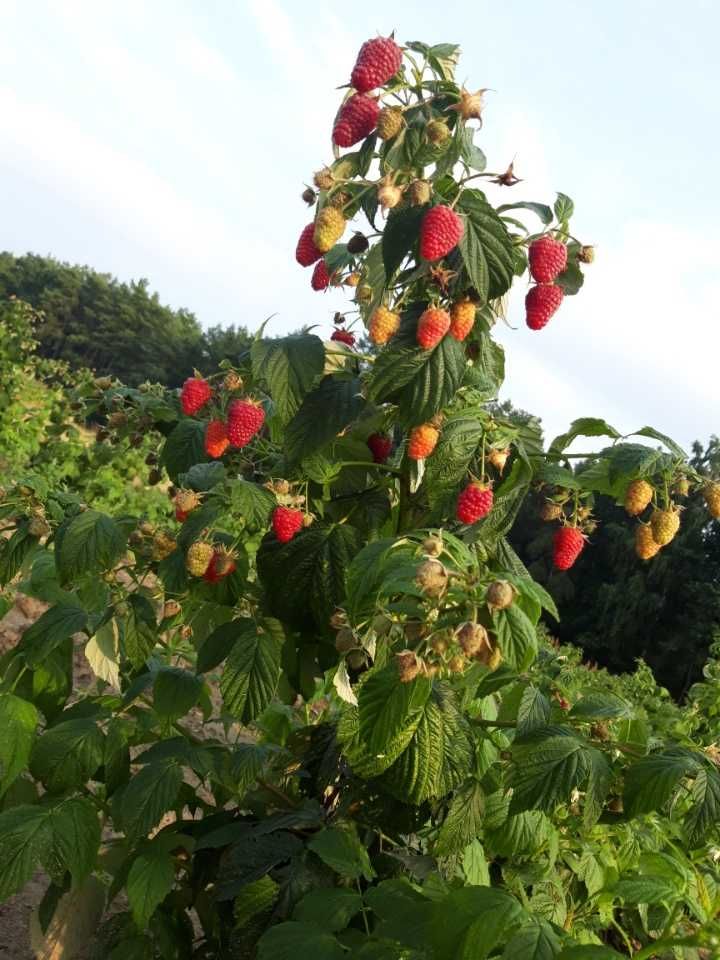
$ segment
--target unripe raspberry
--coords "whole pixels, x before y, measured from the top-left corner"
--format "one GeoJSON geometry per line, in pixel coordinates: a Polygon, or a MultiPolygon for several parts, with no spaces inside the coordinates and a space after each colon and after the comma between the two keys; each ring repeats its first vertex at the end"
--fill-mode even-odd
{"type": "Polygon", "coordinates": [[[492,649],[486,628],[480,624],[473,622],[466,622],[458,629],[457,638],[459,644],[464,654],[468,657],[477,657],[485,651],[489,655],[492,649]]]}
{"type": "Polygon", "coordinates": [[[460,673],[464,671],[466,665],[466,661],[464,655],[459,653],[452,656],[446,665],[450,673],[460,673]]]}
{"type": "Polygon", "coordinates": [[[180,398],[183,412],[187,415],[192,415],[198,412],[212,398],[212,390],[208,382],[200,377],[187,378],[182,387],[180,398]]]}
{"type": "Polygon", "coordinates": [[[430,536],[425,539],[422,544],[423,552],[428,556],[433,557],[437,557],[442,554],[444,547],[441,537],[437,536],[430,536]]]}
{"type": "Polygon", "coordinates": [[[420,254],[423,259],[430,261],[434,261],[442,258],[457,246],[464,233],[464,225],[462,219],[449,206],[439,205],[428,210],[423,219],[420,232],[420,254]]]}
{"type": "Polygon", "coordinates": [[[353,288],[357,287],[360,281],[360,275],[354,272],[348,275],[345,279],[345,285],[349,287],[353,288]]]}
{"type": "Polygon", "coordinates": [[[402,51],[392,37],[378,37],[367,41],[361,47],[351,74],[351,85],[361,94],[386,84],[400,68],[402,61],[402,51]]]}
{"type": "Polygon", "coordinates": [[[316,172],[313,177],[313,181],[315,185],[319,190],[326,191],[330,190],[335,185],[335,178],[332,171],[327,166],[321,170],[316,172]]]}
{"type": "Polygon", "coordinates": [[[595,257],[595,250],[593,246],[589,245],[585,245],[580,248],[577,256],[579,261],[586,264],[593,264],[595,257]]]}
{"type": "Polygon", "coordinates": [[[234,371],[229,371],[225,376],[223,382],[224,388],[229,392],[236,392],[242,390],[243,386],[243,381],[239,374],[234,371]]]}
{"type": "Polygon", "coordinates": [[[227,428],[229,441],[232,446],[241,448],[247,445],[262,427],[265,417],[264,410],[262,406],[249,400],[238,399],[231,402],[228,408],[228,419],[227,428]]]}
{"type": "Polygon", "coordinates": [[[544,521],[548,522],[560,519],[563,515],[563,510],[561,505],[547,500],[540,508],[540,518],[544,521]]]}
{"type": "Polygon", "coordinates": [[[395,208],[402,198],[402,189],[394,185],[390,184],[379,187],[377,195],[378,202],[383,210],[395,208]]]}
{"type": "Polygon", "coordinates": [[[177,547],[177,542],[172,538],[163,532],[159,532],[154,536],[152,554],[154,560],[161,561],[165,559],[173,553],[177,547]]]}
{"type": "MultiPolygon", "coordinates": [[[[500,666],[503,661],[502,651],[500,650],[499,646],[495,646],[487,662],[487,665],[491,671],[495,671],[500,666]]],[[[486,661],[480,657],[477,657],[483,662],[486,661]]]]}
{"type": "Polygon", "coordinates": [[[186,518],[188,514],[194,510],[200,505],[201,499],[199,495],[194,491],[186,489],[179,489],[174,498],[174,503],[176,514],[176,518],[182,521],[186,518]]]}
{"type": "Polygon", "coordinates": [[[326,290],[330,283],[330,278],[324,258],[317,262],[311,277],[311,288],[317,292],[326,290]]]}
{"type": "Polygon", "coordinates": [[[341,108],[335,123],[332,136],[333,143],[340,147],[349,147],[366,138],[375,129],[380,110],[376,99],[361,94],[356,94],[348,99],[341,108]]]}
{"type": "Polygon", "coordinates": [[[447,651],[449,647],[449,642],[446,636],[442,634],[439,634],[432,639],[430,643],[431,649],[440,656],[444,655],[447,651]]]}
{"type": "Polygon", "coordinates": [[[369,243],[367,239],[363,234],[358,232],[353,235],[348,242],[347,247],[348,252],[352,254],[358,254],[367,250],[369,246],[369,243]]]}
{"type": "Polygon", "coordinates": [[[222,547],[215,550],[208,566],[202,578],[211,583],[217,583],[224,579],[236,570],[235,556],[229,551],[222,547]]]}
{"type": "Polygon", "coordinates": [[[391,107],[385,107],[380,112],[377,123],[377,132],[379,137],[384,141],[391,139],[399,133],[403,125],[403,114],[401,108],[391,107]]]}
{"type": "Polygon", "coordinates": [[[331,340],[344,343],[350,347],[353,347],[355,343],[355,336],[349,331],[342,329],[335,329],[331,336],[331,340]]]}
{"type": "Polygon", "coordinates": [[[433,349],[443,338],[450,328],[451,320],[450,315],[442,308],[428,308],[420,316],[417,327],[416,337],[418,345],[426,350],[433,349]]]}
{"type": "Polygon", "coordinates": [[[690,492],[690,483],[687,477],[680,477],[675,484],[674,491],[678,496],[687,497],[690,492]]]}
{"type": "Polygon", "coordinates": [[[564,288],[554,284],[537,284],[530,289],[526,296],[525,302],[526,308],[526,322],[528,327],[533,330],[539,330],[544,328],[561,304],[564,296],[564,288]]]}
{"type": "Polygon", "coordinates": [[[337,209],[341,212],[346,205],[351,202],[352,198],[351,194],[344,190],[339,190],[332,193],[328,200],[329,206],[337,209]]]}
{"type": "Polygon", "coordinates": [[[643,512],[652,500],[654,492],[653,488],[645,479],[636,479],[630,483],[626,491],[624,502],[626,512],[631,516],[637,516],[643,512]]]}
{"type": "Polygon", "coordinates": [[[710,482],[703,489],[703,495],[708,509],[711,515],[714,519],[720,519],[720,483],[716,482],[710,482]]]}
{"type": "Polygon", "coordinates": [[[336,608],[330,618],[329,623],[332,629],[337,630],[347,626],[348,621],[346,612],[341,608],[336,608]]]}
{"type": "Polygon", "coordinates": [[[430,201],[432,193],[432,189],[430,183],[425,180],[415,180],[408,186],[408,198],[411,205],[424,205],[430,201]]]}
{"type": "Polygon", "coordinates": [[[434,119],[428,123],[425,129],[426,136],[432,145],[439,146],[447,142],[451,135],[450,129],[444,121],[440,119],[434,119]]]}
{"type": "Polygon", "coordinates": [[[383,306],[379,306],[373,313],[369,325],[369,336],[372,342],[377,345],[385,345],[397,332],[400,325],[400,315],[390,310],[383,306]]]}
{"type": "Polygon", "coordinates": [[[291,487],[289,482],[285,478],[281,478],[271,483],[270,487],[275,494],[279,496],[287,496],[290,492],[291,487]]]}
{"type": "Polygon", "coordinates": [[[189,546],[186,556],[186,568],[191,575],[197,577],[202,577],[206,572],[214,554],[214,549],[213,545],[205,541],[197,541],[189,546]]]}
{"type": "Polygon", "coordinates": [[[505,580],[496,580],[489,585],[486,594],[486,601],[490,610],[500,610],[507,609],[513,602],[515,597],[516,591],[512,584],[505,580]]]}
{"type": "Polygon", "coordinates": [[[572,567],[585,546],[585,538],[579,528],[568,526],[563,526],[556,531],[553,541],[553,563],[557,570],[567,570],[572,567]]]}
{"type": "Polygon", "coordinates": [[[373,457],[374,462],[379,463],[386,463],[392,449],[392,439],[387,435],[375,433],[369,436],[367,440],[367,445],[373,457]]]}
{"type": "Polygon", "coordinates": [[[504,449],[491,449],[487,455],[487,459],[490,464],[497,469],[499,473],[502,473],[504,469],[511,452],[509,447],[504,449]]]}
{"type": "Polygon", "coordinates": [[[482,89],[472,93],[463,87],[461,90],[458,103],[449,108],[456,111],[463,120],[475,119],[481,119],[482,111],[484,105],[483,100],[483,96],[486,91],[482,89]]]}
{"type": "Polygon", "coordinates": [[[448,575],[446,570],[442,563],[434,559],[430,559],[425,561],[418,567],[415,579],[418,586],[424,594],[430,597],[437,597],[444,592],[447,585],[448,575]]]}
{"type": "Polygon", "coordinates": [[[360,645],[352,630],[347,627],[342,627],[338,632],[335,639],[335,647],[337,652],[341,654],[346,654],[351,650],[360,646],[360,645]]]}
{"type": "Polygon", "coordinates": [[[472,524],[488,515],[492,509],[493,501],[493,491],[489,485],[477,482],[470,482],[458,496],[456,511],[456,516],[459,522],[467,524],[472,524]]]}
{"type": "Polygon", "coordinates": [[[399,678],[402,683],[407,683],[411,682],[417,677],[421,670],[421,666],[417,656],[412,650],[405,650],[395,654],[395,661],[399,678]]]}
{"type": "Polygon", "coordinates": [[[272,517],[272,524],[273,530],[279,542],[286,543],[293,539],[296,534],[303,528],[303,511],[283,506],[277,506],[273,512],[272,517]]]}
{"type": "Polygon", "coordinates": [[[123,411],[115,411],[108,417],[107,426],[112,430],[120,429],[126,426],[128,422],[127,414],[123,411]]]}
{"type": "Polygon", "coordinates": [[[346,220],[339,210],[331,206],[326,206],[318,213],[315,223],[313,241],[317,249],[323,253],[328,251],[339,241],[343,234],[346,226],[346,220]]]}
{"type": "Polygon", "coordinates": [[[304,267],[310,266],[322,257],[322,252],[315,245],[313,238],[315,227],[314,222],[307,225],[301,233],[296,250],[296,259],[299,264],[304,267]]]}
{"type": "Polygon", "coordinates": [[[362,284],[357,289],[355,300],[359,303],[367,303],[371,301],[373,294],[372,287],[367,284],[362,284]]]}
{"type": "Polygon", "coordinates": [[[437,444],[440,434],[439,430],[430,423],[425,423],[412,429],[410,433],[407,450],[408,457],[415,460],[420,460],[429,457],[433,452],[437,444]]]}
{"type": "Polygon", "coordinates": [[[215,419],[208,422],[206,427],[204,444],[206,453],[213,458],[218,458],[222,456],[229,445],[226,425],[221,419],[215,419]]]}
{"type": "Polygon", "coordinates": [[[51,527],[43,516],[35,516],[29,521],[27,529],[31,536],[39,538],[46,536],[51,532],[51,527]]]}
{"type": "Polygon", "coordinates": [[[564,271],[567,265],[567,249],[566,245],[556,240],[548,233],[530,243],[528,254],[530,273],[534,280],[540,283],[552,283],[558,275],[564,271]]]}
{"type": "Polygon", "coordinates": [[[164,602],[162,618],[167,619],[173,618],[179,614],[182,609],[180,603],[174,599],[170,599],[164,602]]]}
{"type": "Polygon", "coordinates": [[[450,315],[451,319],[449,330],[450,335],[455,339],[460,342],[464,341],[474,325],[476,313],[476,306],[470,299],[464,299],[453,304],[450,315]]]}
{"type": "Polygon", "coordinates": [[[656,509],[652,514],[650,520],[653,537],[657,544],[664,546],[672,541],[679,530],[680,524],[680,517],[679,513],[676,509],[672,508],[667,510],[656,509]]]}
{"type": "Polygon", "coordinates": [[[652,559],[661,549],[661,546],[654,539],[651,526],[648,524],[640,523],[636,529],[635,536],[635,551],[638,557],[642,560],[652,559]]]}

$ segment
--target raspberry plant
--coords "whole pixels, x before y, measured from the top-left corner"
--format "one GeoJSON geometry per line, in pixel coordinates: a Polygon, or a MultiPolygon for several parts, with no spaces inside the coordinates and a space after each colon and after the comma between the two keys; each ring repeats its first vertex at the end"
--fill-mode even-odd
{"type": "MultiPolygon", "coordinates": [[[[72,399],[88,415],[103,417],[118,444],[141,433],[160,449],[158,469],[172,482],[165,518],[99,510],[68,483],[55,487],[25,479],[7,488],[0,510],[7,534],[0,553],[1,582],[49,600],[50,607],[0,663],[0,898],[10,896],[41,867],[51,880],[36,921],[47,938],[59,910],[68,928],[116,908],[100,926],[98,952],[111,958],[298,957],[419,960],[711,956],[718,946],[720,781],[716,720],[657,712],[653,692],[591,672],[548,642],[539,617],[557,617],[554,600],[529,574],[506,538],[530,488],[542,488],[562,569],[592,545],[594,493],[628,499],[634,523],[665,550],[689,487],[703,483],[710,510],[717,512],[717,488],[694,473],[677,444],[649,427],[636,434],[661,446],[630,442],[601,419],[580,418],[545,448],[538,421],[501,416],[495,403],[506,361],[492,333],[512,283],[531,270],[527,325],[539,330],[566,296],[578,294],[591,252],[570,234],[573,202],[491,204],[479,186],[483,179],[511,188],[514,172],[488,173],[478,137],[483,97],[455,83],[456,46],[366,43],[332,128],[335,154],[302,196],[316,207],[297,244],[297,261],[315,269],[313,287],[346,284],[354,301],[327,343],[311,332],[268,340],[260,330],[248,354],[214,372],[194,373],[180,392],[84,380],[72,399]],[[81,644],[96,678],[89,687],[72,687],[73,647],[81,644]],[[574,470],[570,446],[580,437],[612,440],[574,470]]],[[[693,695],[706,706],[718,692],[715,667],[693,695]]]]}

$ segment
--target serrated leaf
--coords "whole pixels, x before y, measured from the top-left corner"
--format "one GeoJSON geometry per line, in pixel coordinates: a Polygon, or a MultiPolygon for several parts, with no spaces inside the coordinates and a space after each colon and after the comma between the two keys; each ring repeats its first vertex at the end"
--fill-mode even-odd
{"type": "MultiPolygon", "coordinates": [[[[521,572],[517,573],[513,563],[512,572],[503,575],[517,588],[521,596],[528,597],[553,616],[556,621],[560,619],[555,602],[547,590],[529,576],[527,572],[523,567],[521,572]]],[[[498,549],[498,563],[503,564],[513,559],[504,552],[498,549]]],[[[505,541],[505,548],[509,546],[505,541]]]]}
{"type": "Polygon", "coordinates": [[[572,217],[574,210],[574,203],[571,198],[558,191],[556,200],[554,204],[554,212],[558,222],[561,223],[568,221],[572,217]]]}
{"type": "Polygon", "coordinates": [[[52,832],[48,808],[32,805],[19,805],[0,813],[0,860],[2,867],[0,874],[0,903],[20,890],[32,876],[40,861],[46,857],[52,845],[52,832]]]}
{"type": "Polygon", "coordinates": [[[151,602],[145,596],[135,593],[127,597],[128,612],[122,623],[122,637],[124,654],[136,669],[144,665],[153,649],[157,639],[157,628],[155,611],[151,602]]]}
{"type": "Polygon", "coordinates": [[[575,439],[580,436],[589,437],[607,436],[616,439],[620,437],[620,433],[605,421],[598,418],[585,417],[577,419],[572,422],[567,432],[556,437],[549,446],[550,453],[558,453],[563,451],[572,444],[575,439]]]}
{"type": "Polygon", "coordinates": [[[27,766],[35,736],[39,718],[38,711],[33,704],[10,693],[1,693],[0,701],[0,797],[27,766]]]}
{"type": "Polygon", "coordinates": [[[23,564],[32,554],[37,547],[37,539],[28,532],[28,523],[19,523],[11,536],[0,541],[0,587],[10,583],[20,570],[23,564]]]}
{"type": "Polygon", "coordinates": [[[362,877],[369,881],[376,875],[370,863],[366,848],[361,844],[353,823],[330,826],[314,834],[307,845],[321,860],[342,876],[353,880],[362,877]]]}
{"type": "Polygon", "coordinates": [[[503,295],[511,286],[514,270],[514,264],[511,239],[503,222],[481,192],[469,189],[462,192],[457,205],[458,213],[464,214],[465,228],[459,244],[459,248],[470,280],[482,300],[494,299],[503,295]]]}
{"type": "Polygon", "coordinates": [[[281,830],[270,833],[261,833],[256,830],[249,832],[238,841],[234,843],[223,853],[218,870],[216,895],[217,899],[223,901],[235,898],[246,885],[257,881],[278,865],[291,859],[302,851],[303,845],[300,839],[287,831],[281,830]]]}
{"type": "Polygon", "coordinates": [[[589,764],[585,745],[573,736],[551,734],[554,728],[546,728],[519,741],[515,741],[512,747],[512,766],[509,771],[508,785],[513,791],[510,806],[510,813],[517,813],[528,810],[551,810],[556,803],[568,801],[572,790],[579,787],[588,776],[589,764]]]}
{"type": "Polygon", "coordinates": [[[207,463],[197,463],[179,477],[179,482],[182,487],[191,489],[200,492],[207,492],[226,479],[227,472],[223,463],[219,461],[211,461],[207,463]]]}
{"type": "Polygon", "coordinates": [[[411,206],[404,209],[391,211],[388,217],[382,237],[382,253],[384,270],[387,278],[391,278],[407,256],[413,251],[417,243],[422,220],[427,210],[427,206],[411,206]]]}
{"type": "Polygon", "coordinates": [[[233,622],[237,630],[235,642],[226,662],[220,684],[225,709],[241,722],[246,724],[256,719],[269,704],[275,692],[280,674],[280,656],[285,637],[282,624],[271,617],[257,621],[244,618],[233,622]]]}
{"type": "Polygon", "coordinates": [[[703,766],[698,771],[691,789],[692,805],[685,818],[684,825],[691,847],[698,847],[710,835],[713,830],[717,833],[720,822],[720,775],[713,769],[703,766]]]}
{"type": "Polygon", "coordinates": [[[475,344],[477,351],[472,364],[466,372],[466,382],[470,383],[475,390],[485,397],[490,398],[496,397],[505,377],[505,352],[503,346],[496,341],[488,334],[483,332],[479,334],[475,344]]]}
{"type": "Polygon", "coordinates": [[[258,960],[296,960],[303,956],[311,957],[315,960],[342,960],[347,954],[336,938],[315,924],[306,922],[288,921],[276,925],[267,930],[258,942],[258,960]]]}
{"type": "Polygon", "coordinates": [[[347,927],[350,921],[363,907],[363,897],[352,889],[336,888],[334,889],[312,890],[304,896],[294,909],[293,919],[303,922],[314,923],[319,927],[332,933],[340,931],[347,927]]]}
{"type": "Polygon", "coordinates": [[[630,716],[632,712],[630,705],[620,697],[608,692],[591,692],[586,694],[572,706],[569,716],[574,717],[591,719],[611,719],[630,716]]]}
{"type": "Polygon", "coordinates": [[[482,823],[485,806],[484,792],[479,783],[473,780],[455,793],[442,823],[434,849],[436,855],[444,856],[459,852],[482,833],[482,823]]]}
{"type": "Polygon", "coordinates": [[[523,736],[548,724],[550,717],[550,701],[540,690],[532,685],[528,685],[523,692],[517,712],[517,736],[523,736]]]}
{"type": "Polygon", "coordinates": [[[61,581],[66,583],[87,574],[97,574],[111,569],[117,561],[125,548],[126,539],[120,528],[112,518],[96,510],[86,510],[73,518],[57,535],[55,551],[56,564],[61,581]]]}
{"type": "Polygon", "coordinates": [[[134,839],[147,835],[157,824],[165,813],[175,807],[183,778],[182,766],[172,759],[145,764],[124,787],[113,795],[113,813],[127,835],[134,839]]]}
{"type": "Polygon", "coordinates": [[[174,721],[186,715],[197,703],[202,687],[202,682],[199,677],[187,670],[170,666],[162,666],[155,676],[153,691],[153,703],[156,713],[165,720],[174,721]]]}
{"type": "Polygon", "coordinates": [[[547,462],[542,465],[537,473],[537,479],[550,486],[556,486],[571,490],[580,489],[581,485],[573,472],[566,468],[550,462],[547,462]]]}
{"type": "Polygon", "coordinates": [[[60,880],[67,870],[71,873],[75,885],[85,880],[95,867],[101,836],[101,828],[97,809],[89,798],[76,796],[59,801],[51,807],[49,821],[52,834],[52,847],[42,860],[50,874],[60,880]]]}
{"type": "Polygon", "coordinates": [[[292,461],[299,461],[330,443],[358,419],[366,403],[362,393],[362,386],[358,379],[348,379],[333,375],[325,377],[313,391],[306,395],[299,409],[287,427],[285,438],[287,456],[292,461]]]}
{"type": "Polygon", "coordinates": [[[358,690],[360,735],[370,753],[385,757],[387,766],[394,762],[410,741],[431,690],[431,683],[426,677],[418,677],[410,683],[402,683],[396,667],[394,662],[386,667],[372,672],[358,690]]]}
{"type": "Polygon", "coordinates": [[[509,892],[493,887],[481,887],[476,886],[453,889],[445,900],[434,905],[431,934],[437,960],[458,960],[462,958],[482,960],[494,952],[499,944],[527,919],[527,915],[516,899],[509,892]]]}
{"type": "Polygon", "coordinates": [[[255,917],[266,913],[271,909],[278,895],[279,885],[268,875],[254,882],[243,887],[235,900],[233,907],[233,914],[236,926],[242,928],[255,917]]]}
{"type": "Polygon", "coordinates": [[[462,125],[457,126],[462,132],[461,151],[460,156],[467,166],[479,172],[483,172],[486,168],[487,162],[486,156],[482,150],[473,143],[475,131],[472,127],[462,127],[462,125]]]}
{"type": "Polygon", "coordinates": [[[639,876],[620,880],[613,889],[614,896],[629,904],[660,904],[675,900],[678,895],[677,886],[666,877],[639,876]]]}
{"type": "Polygon", "coordinates": [[[534,202],[525,201],[508,204],[502,204],[496,208],[496,212],[500,214],[510,210],[521,209],[527,210],[532,212],[538,216],[544,225],[548,225],[552,222],[553,216],[553,212],[551,208],[545,204],[534,202]]]}
{"type": "Polygon", "coordinates": [[[116,618],[112,618],[100,626],[85,646],[84,653],[93,672],[97,677],[119,690],[120,642],[120,632],[116,618]]]}
{"type": "Polygon", "coordinates": [[[229,480],[226,486],[229,496],[230,508],[235,515],[242,516],[248,525],[255,528],[261,528],[265,526],[277,502],[273,494],[262,486],[240,478],[229,480]]]}
{"type": "Polygon", "coordinates": [[[584,283],[584,275],[577,260],[571,258],[566,267],[556,278],[554,283],[562,288],[566,296],[574,296],[579,292],[584,283]]]}
{"type": "Polygon", "coordinates": [[[254,379],[266,383],[276,409],[282,421],[287,422],[298,412],[304,398],[322,375],[325,362],[325,351],[321,338],[311,334],[299,334],[276,339],[256,340],[251,346],[251,359],[254,379]]]}
{"type": "Polygon", "coordinates": [[[583,813],[583,821],[587,829],[599,821],[612,780],[613,773],[612,768],[607,758],[601,751],[591,747],[587,752],[588,768],[588,777],[585,789],[585,803],[583,813]]]}
{"type": "Polygon", "coordinates": [[[519,671],[526,670],[536,657],[538,648],[537,629],[527,615],[516,603],[498,613],[497,639],[504,659],[511,667],[519,671]]]}
{"type": "Polygon", "coordinates": [[[49,792],[56,793],[83,786],[93,775],[103,762],[104,746],[104,735],[93,718],[78,718],[64,721],[46,730],[36,742],[30,758],[30,769],[34,777],[42,782],[49,792]]]}
{"type": "Polygon", "coordinates": [[[519,855],[527,856],[532,854],[541,848],[547,839],[549,824],[544,814],[538,811],[526,811],[497,821],[486,824],[484,832],[487,847],[495,856],[512,857],[519,855]]]}
{"type": "Polygon", "coordinates": [[[80,607],[58,604],[45,611],[23,634],[20,647],[23,652],[26,663],[32,668],[41,665],[56,647],[75,634],[84,630],[87,624],[87,614],[80,607]]]}
{"type": "Polygon", "coordinates": [[[506,945],[502,955],[502,960],[553,960],[561,951],[561,941],[551,925],[546,920],[533,920],[527,924],[521,927],[511,938],[506,945]]]}
{"type": "Polygon", "coordinates": [[[625,812],[631,817],[663,808],[670,799],[682,779],[695,773],[698,769],[698,761],[690,751],[676,747],[661,752],[642,759],[628,768],[625,774],[625,786],[623,800],[625,812]]]}
{"type": "Polygon", "coordinates": [[[155,911],[172,889],[175,879],[174,863],[165,843],[152,843],[147,845],[133,861],[128,874],[126,886],[128,900],[135,922],[140,929],[144,930],[155,911]]]}
{"type": "Polygon", "coordinates": [[[204,422],[188,418],[182,418],[166,439],[162,449],[160,461],[173,482],[177,482],[180,475],[188,472],[195,464],[204,463],[208,460],[204,445],[205,427],[204,422]]]}
{"type": "Polygon", "coordinates": [[[439,503],[450,491],[455,492],[467,473],[469,465],[478,448],[483,435],[483,425],[471,409],[451,416],[445,421],[439,440],[432,457],[427,460],[425,476],[427,481],[427,488],[432,503],[439,503]]]}
{"type": "Polygon", "coordinates": [[[645,426],[640,429],[633,432],[632,436],[642,436],[657,440],[664,445],[677,457],[683,460],[687,460],[687,455],[683,449],[674,441],[671,438],[649,426],[645,426]]]}

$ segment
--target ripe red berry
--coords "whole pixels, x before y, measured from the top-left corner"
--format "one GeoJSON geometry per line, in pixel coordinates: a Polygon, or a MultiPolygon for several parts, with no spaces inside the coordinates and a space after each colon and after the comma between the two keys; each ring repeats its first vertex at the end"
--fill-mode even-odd
{"type": "Polygon", "coordinates": [[[273,512],[272,519],[272,527],[278,540],[282,543],[287,543],[303,528],[303,511],[283,506],[277,506],[273,512]]]}
{"type": "Polygon", "coordinates": [[[362,94],[355,94],[347,100],[340,110],[333,129],[332,139],[334,144],[340,147],[349,147],[366,138],[375,128],[380,110],[377,100],[362,94]]]}
{"type": "Polygon", "coordinates": [[[456,517],[461,523],[473,524],[490,513],[493,503],[493,491],[489,485],[476,482],[472,482],[459,493],[456,510],[456,517]]]}
{"type": "Polygon", "coordinates": [[[528,327],[533,330],[540,330],[546,325],[562,303],[564,292],[563,288],[558,285],[550,284],[538,284],[530,289],[525,299],[526,311],[526,322],[528,327]]]}
{"type": "Polygon", "coordinates": [[[444,310],[440,308],[428,308],[421,315],[419,319],[416,334],[417,343],[425,350],[433,349],[443,338],[450,328],[451,320],[450,315],[444,310]]]}
{"type": "Polygon", "coordinates": [[[200,377],[187,378],[182,387],[180,399],[183,412],[187,415],[192,415],[198,412],[212,397],[212,390],[207,381],[200,377]]]}
{"type": "Polygon", "coordinates": [[[303,230],[300,235],[296,249],[296,259],[299,264],[304,267],[310,266],[322,257],[322,252],[318,250],[314,242],[313,238],[315,227],[314,222],[307,225],[303,230]]]}
{"type": "Polygon", "coordinates": [[[586,541],[581,531],[577,527],[563,526],[556,531],[553,541],[553,564],[557,570],[567,570],[571,568],[582,551],[586,541]]]}
{"type": "Polygon", "coordinates": [[[235,447],[245,447],[263,426],[265,416],[264,409],[260,405],[248,400],[237,399],[231,402],[228,409],[228,418],[227,431],[230,444],[235,447]]]}
{"type": "Polygon", "coordinates": [[[386,84],[400,68],[402,60],[402,52],[400,48],[391,37],[378,37],[365,42],[361,48],[351,75],[351,84],[359,93],[363,93],[386,84]]]}
{"type": "Polygon", "coordinates": [[[530,272],[533,279],[541,283],[552,283],[558,275],[564,271],[567,264],[567,248],[565,244],[552,238],[549,234],[545,234],[531,243],[529,247],[529,262],[530,272]]]}
{"type": "Polygon", "coordinates": [[[314,269],[311,279],[311,286],[314,291],[324,291],[329,285],[330,279],[326,264],[324,259],[319,260],[314,269]]]}
{"type": "Polygon", "coordinates": [[[386,463],[392,449],[392,440],[389,436],[382,434],[371,434],[367,440],[367,445],[371,452],[375,463],[386,463]]]}
{"type": "Polygon", "coordinates": [[[460,216],[447,206],[441,205],[432,208],[426,213],[421,224],[420,237],[420,254],[423,259],[430,261],[434,261],[443,257],[457,245],[463,235],[464,225],[460,216]]]}
{"type": "Polygon", "coordinates": [[[225,423],[219,419],[215,419],[208,422],[205,433],[205,450],[208,455],[214,458],[218,458],[223,455],[229,444],[229,440],[225,423]]]}
{"type": "Polygon", "coordinates": [[[335,329],[331,337],[331,340],[341,342],[351,347],[355,345],[355,336],[349,331],[342,329],[335,329]]]}

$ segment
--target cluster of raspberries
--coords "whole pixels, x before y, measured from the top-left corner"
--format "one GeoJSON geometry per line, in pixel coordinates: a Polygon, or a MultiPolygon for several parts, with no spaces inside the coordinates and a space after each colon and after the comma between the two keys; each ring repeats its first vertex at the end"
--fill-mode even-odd
{"type": "Polygon", "coordinates": [[[563,287],[553,282],[567,267],[567,248],[565,244],[555,239],[548,233],[531,242],[528,252],[530,273],[536,284],[529,290],[525,301],[527,326],[533,330],[539,330],[545,327],[551,318],[561,305],[564,295],[563,287]]]}
{"type": "MultiPolygon", "coordinates": [[[[265,418],[264,408],[258,403],[248,398],[232,400],[228,407],[226,420],[216,417],[207,422],[205,433],[205,449],[207,454],[215,459],[221,457],[230,446],[237,448],[245,447],[262,428],[265,418]]],[[[196,376],[186,380],[183,385],[180,398],[183,411],[186,415],[193,416],[206,406],[212,398],[213,394],[210,384],[203,378],[196,376]]]]}

